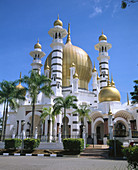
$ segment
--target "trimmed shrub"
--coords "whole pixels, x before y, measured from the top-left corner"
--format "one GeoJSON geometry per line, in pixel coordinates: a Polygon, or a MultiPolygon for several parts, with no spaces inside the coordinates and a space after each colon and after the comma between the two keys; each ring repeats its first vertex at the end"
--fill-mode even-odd
{"type": "Polygon", "coordinates": [[[115,140],[108,140],[107,144],[109,145],[109,156],[114,156],[115,150],[113,149],[115,149],[114,145],[116,142],[116,156],[122,157],[123,155],[122,151],[123,147],[123,143],[118,140],[113,141],[115,140]]]}
{"type": "Polygon", "coordinates": [[[138,146],[133,146],[135,147],[129,146],[131,147],[125,148],[123,149],[123,153],[126,158],[127,158],[127,163],[128,161],[129,167],[132,167],[130,168],[134,169],[138,168],[138,146]]]}
{"type": "Polygon", "coordinates": [[[67,139],[63,139],[63,142],[64,150],[74,152],[72,151],[79,152],[79,153],[83,150],[84,146],[84,139],[80,138],[79,139],[69,138],[65,138],[67,139]]]}
{"type": "Polygon", "coordinates": [[[18,138],[13,139],[9,138],[11,139],[5,139],[5,149],[15,149],[21,146],[22,142],[22,140],[20,139],[16,139],[18,138]]]}
{"type": "Polygon", "coordinates": [[[28,138],[29,139],[24,139],[24,149],[31,150],[33,150],[38,147],[40,143],[40,139],[28,138]]]}

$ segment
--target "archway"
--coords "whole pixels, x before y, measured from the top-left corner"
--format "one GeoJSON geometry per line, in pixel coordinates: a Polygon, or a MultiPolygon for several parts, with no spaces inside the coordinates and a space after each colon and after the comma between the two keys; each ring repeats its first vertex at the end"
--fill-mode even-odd
{"type": "Polygon", "coordinates": [[[126,131],[126,127],[124,123],[120,121],[118,121],[115,126],[114,135],[116,137],[124,137],[128,136],[128,132],[126,131]]]}
{"type": "Polygon", "coordinates": [[[103,144],[104,130],[104,123],[102,122],[100,122],[97,124],[96,131],[97,144],[103,144]]]}
{"type": "Polygon", "coordinates": [[[69,138],[70,136],[70,130],[71,132],[70,128],[71,128],[69,124],[68,126],[69,120],[69,118],[67,116],[63,118],[62,121],[63,125],[61,126],[62,138],[69,138]],[[65,135],[65,131],[66,129],[66,133],[65,135]]]}

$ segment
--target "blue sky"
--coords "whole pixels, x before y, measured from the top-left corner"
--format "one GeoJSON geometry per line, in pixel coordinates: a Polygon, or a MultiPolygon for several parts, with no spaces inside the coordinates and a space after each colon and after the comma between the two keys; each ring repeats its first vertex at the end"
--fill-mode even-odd
{"type": "MultiPolygon", "coordinates": [[[[34,45],[37,41],[38,37],[42,46],[42,49],[46,54],[42,61],[44,63],[51,50],[50,43],[51,45],[52,40],[48,33],[49,29],[53,27],[53,24],[56,19],[58,14],[63,22],[63,26],[66,30],[69,22],[71,25],[71,34],[72,44],[80,47],[88,53],[93,63],[95,60],[97,71],[98,69],[98,52],[94,49],[94,45],[98,42],[98,37],[101,35],[102,29],[107,37],[107,41],[113,45],[109,52],[110,59],[109,63],[110,71],[113,75],[114,80],[117,88],[121,94],[121,101],[126,103],[127,93],[133,91],[133,80],[138,79],[138,14],[138,3],[135,4],[125,9],[121,9],[121,0],[72,0],[68,1],[64,0],[53,1],[41,0],[0,0],[0,81],[5,80],[14,80],[19,78],[20,71],[23,75],[27,75],[31,68],[32,58],[28,53],[33,50],[34,45]]],[[[91,84],[93,82],[90,82],[89,88],[92,89],[91,84]]],[[[67,41],[65,37],[64,42],[67,41]]]]}

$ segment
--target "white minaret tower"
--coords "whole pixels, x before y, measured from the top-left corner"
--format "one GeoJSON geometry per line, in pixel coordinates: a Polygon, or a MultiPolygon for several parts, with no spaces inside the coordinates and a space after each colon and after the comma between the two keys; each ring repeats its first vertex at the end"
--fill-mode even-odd
{"type": "Polygon", "coordinates": [[[48,33],[53,39],[53,41],[51,45],[50,45],[52,49],[51,67],[51,78],[52,82],[51,83],[52,89],[54,92],[55,96],[62,96],[62,67],[63,53],[63,49],[64,45],[63,42],[63,38],[66,37],[67,33],[66,29],[64,29],[62,28],[63,24],[61,20],[59,20],[59,15],[58,18],[54,23],[54,28],[51,28],[48,33]]]}
{"type": "Polygon", "coordinates": [[[107,43],[107,38],[103,33],[102,31],[102,35],[99,38],[99,43],[95,45],[95,49],[99,51],[99,57],[97,58],[99,62],[100,78],[100,89],[101,89],[106,86],[107,86],[107,82],[109,69],[108,60],[111,58],[108,55],[108,51],[112,46],[111,44],[107,43]]]}
{"type": "Polygon", "coordinates": [[[98,99],[98,89],[97,76],[97,71],[95,66],[95,62],[94,61],[94,66],[92,70],[92,72],[93,84],[92,82],[93,91],[95,94],[94,100],[94,104],[97,105],[98,99]]]}
{"type": "Polygon", "coordinates": [[[41,57],[42,59],[45,55],[45,53],[40,49],[42,48],[40,44],[39,43],[39,39],[36,44],[34,46],[34,51],[32,51],[30,52],[30,56],[34,57],[33,58],[33,63],[31,64],[32,68],[32,70],[38,71],[39,74],[41,74],[41,67],[43,66],[41,62],[41,57]]]}

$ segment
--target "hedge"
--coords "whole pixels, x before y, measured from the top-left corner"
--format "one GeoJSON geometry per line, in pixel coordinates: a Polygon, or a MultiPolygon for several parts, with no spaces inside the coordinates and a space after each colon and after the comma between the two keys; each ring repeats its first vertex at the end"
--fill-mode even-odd
{"type": "Polygon", "coordinates": [[[5,139],[5,149],[15,149],[21,146],[22,142],[22,140],[17,138],[13,139],[9,138],[10,139],[5,139]]]}
{"type": "Polygon", "coordinates": [[[108,140],[107,144],[109,145],[109,156],[114,156],[115,151],[114,150],[115,146],[114,148],[114,143],[116,143],[116,156],[121,157],[123,156],[122,150],[123,148],[123,143],[118,140],[113,141],[115,140],[108,140]]]}
{"type": "Polygon", "coordinates": [[[124,155],[127,159],[129,166],[130,167],[133,169],[134,169],[138,168],[138,146],[133,146],[135,147],[130,146],[129,147],[124,149],[123,152],[124,155]]]}
{"type": "Polygon", "coordinates": [[[68,151],[72,151],[70,152],[74,151],[81,152],[83,150],[84,146],[84,139],[81,138],[77,139],[71,138],[67,138],[62,140],[64,141],[63,142],[64,150],[68,151]]]}
{"type": "Polygon", "coordinates": [[[38,147],[40,143],[40,139],[28,138],[29,139],[24,139],[24,149],[31,150],[33,150],[38,147]]]}

